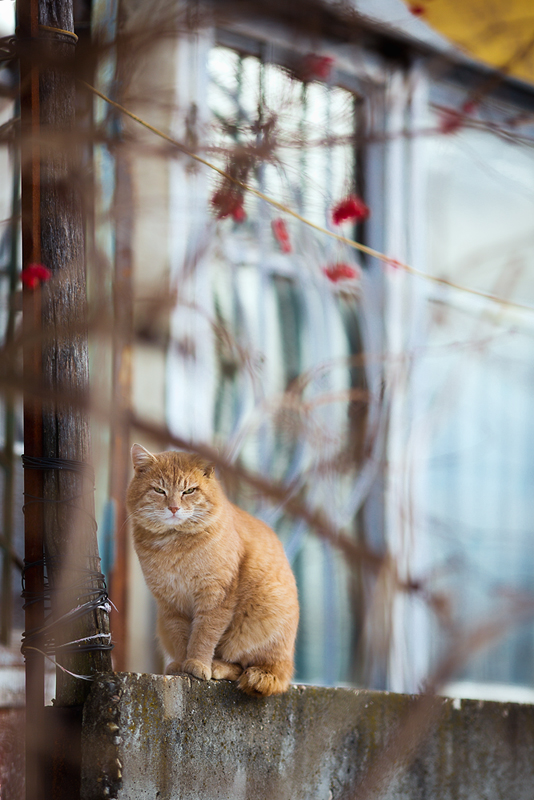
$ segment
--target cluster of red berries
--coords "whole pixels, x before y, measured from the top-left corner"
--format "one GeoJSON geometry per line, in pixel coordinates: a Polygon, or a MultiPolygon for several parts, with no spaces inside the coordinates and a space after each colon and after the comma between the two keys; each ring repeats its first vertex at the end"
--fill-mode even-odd
{"type": "Polygon", "coordinates": [[[36,288],[39,284],[47,281],[51,278],[52,274],[51,270],[39,263],[32,263],[22,270],[21,275],[21,281],[24,286],[32,290],[36,288]]]}
{"type": "Polygon", "coordinates": [[[231,216],[234,221],[240,223],[244,222],[247,216],[243,204],[243,196],[242,192],[237,190],[233,187],[223,187],[215,192],[211,199],[211,203],[216,212],[217,219],[224,219],[231,216]]]}
{"type": "MultiPolygon", "coordinates": [[[[243,193],[233,187],[224,187],[215,192],[211,200],[211,205],[216,211],[217,219],[223,219],[231,216],[237,222],[242,222],[247,218],[243,206],[243,193]]],[[[369,217],[370,210],[363,200],[358,195],[351,194],[335,205],[332,210],[332,221],[335,226],[347,221],[361,222],[369,217]]],[[[360,274],[359,268],[344,262],[337,262],[323,268],[324,275],[333,283],[345,280],[353,280],[359,278],[360,274]]],[[[284,220],[279,217],[271,221],[272,231],[282,253],[287,254],[292,253],[292,246],[287,226],[284,220]]]]}
{"type": "Polygon", "coordinates": [[[344,222],[351,220],[357,222],[361,222],[369,217],[370,211],[368,207],[361,198],[355,195],[350,195],[335,205],[332,211],[332,221],[334,225],[339,225],[344,222]]]}
{"type": "Polygon", "coordinates": [[[336,283],[342,280],[350,280],[358,278],[360,274],[359,269],[356,267],[343,262],[338,262],[323,269],[324,274],[331,282],[336,283]]]}

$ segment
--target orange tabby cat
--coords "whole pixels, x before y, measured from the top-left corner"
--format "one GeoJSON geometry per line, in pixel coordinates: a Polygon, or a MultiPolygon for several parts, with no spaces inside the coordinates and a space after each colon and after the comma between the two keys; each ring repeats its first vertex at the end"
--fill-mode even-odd
{"type": "Polygon", "coordinates": [[[212,678],[236,680],[243,691],[253,695],[279,694],[287,690],[293,672],[294,646],[298,622],[298,601],[295,581],[279,539],[267,525],[231,503],[226,497],[214,473],[214,467],[197,455],[173,451],[153,455],[137,443],[131,448],[135,473],[127,492],[127,506],[132,521],[134,543],[146,581],[158,604],[158,634],[164,649],[173,659],[166,672],[185,672],[205,680],[212,678]]]}

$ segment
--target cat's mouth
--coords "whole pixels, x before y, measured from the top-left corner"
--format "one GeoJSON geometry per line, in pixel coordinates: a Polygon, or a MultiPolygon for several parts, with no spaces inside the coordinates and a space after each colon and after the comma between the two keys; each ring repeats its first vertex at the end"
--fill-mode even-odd
{"type": "Polygon", "coordinates": [[[191,516],[191,514],[181,509],[173,513],[169,511],[163,512],[163,521],[168,525],[172,527],[179,526],[188,520],[191,516]]]}
{"type": "Polygon", "coordinates": [[[149,524],[146,524],[146,529],[150,532],[151,536],[152,545],[158,547],[163,546],[174,540],[181,535],[189,533],[189,528],[187,524],[188,520],[169,517],[160,517],[158,518],[152,518],[149,524]]]}
{"type": "Polygon", "coordinates": [[[166,527],[172,529],[179,528],[188,523],[200,522],[203,517],[194,511],[190,511],[183,509],[181,509],[174,513],[167,511],[162,513],[161,520],[166,527]]]}
{"type": "Polygon", "coordinates": [[[150,510],[146,509],[142,515],[144,518],[144,523],[150,527],[156,527],[165,529],[178,527],[188,520],[191,515],[185,511],[181,509],[174,513],[168,510],[162,511],[150,510]]]}
{"type": "Polygon", "coordinates": [[[143,518],[143,523],[157,538],[161,537],[165,537],[170,534],[182,530],[185,532],[197,532],[193,530],[189,531],[189,527],[205,522],[205,514],[196,509],[190,510],[181,508],[172,513],[169,509],[147,509],[140,513],[143,518]]]}

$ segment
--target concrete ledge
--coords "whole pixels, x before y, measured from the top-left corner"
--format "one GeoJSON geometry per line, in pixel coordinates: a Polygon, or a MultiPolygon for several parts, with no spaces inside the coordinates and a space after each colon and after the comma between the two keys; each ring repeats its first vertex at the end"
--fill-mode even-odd
{"type": "MultiPolygon", "coordinates": [[[[246,697],[229,682],[201,682],[191,678],[121,673],[104,676],[97,681],[85,706],[82,739],[82,800],[113,798],[128,800],[340,800],[358,797],[356,789],[361,777],[405,715],[415,704],[415,698],[387,693],[294,686],[282,697],[258,699],[246,697]]],[[[532,800],[534,793],[534,706],[476,701],[438,700],[439,714],[407,769],[397,769],[388,785],[371,796],[386,800],[532,800]]]]}

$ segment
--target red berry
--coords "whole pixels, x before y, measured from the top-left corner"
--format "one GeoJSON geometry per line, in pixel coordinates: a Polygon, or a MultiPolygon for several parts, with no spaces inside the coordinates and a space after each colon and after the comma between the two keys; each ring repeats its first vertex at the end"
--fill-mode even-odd
{"type": "Polygon", "coordinates": [[[467,101],[462,105],[461,110],[464,114],[471,114],[475,111],[476,111],[478,105],[477,101],[473,100],[468,100],[470,101],[467,101]]]}
{"type": "Polygon", "coordinates": [[[361,198],[355,195],[351,195],[335,205],[332,211],[332,218],[333,224],[338,225],[347,220],[363,221],[369,216],[370,212],[368,207],[361,198]]]}
{"type": "Polygon", "coordinates": [[[302,78],[305,82],[317,79],[325,81],[330,77],[331,72],[334,62],[334,58],[327,56],[322,56],[315,54],[308,54],[303,60],[301,72],[302,74],[302,78]]]}
{"type": "Polygon", "coordinates": [[[34,289],[42,282],[46,282],[51,278],[52,274],[51,270],[39,263],[35,263],[27,266],[21,273],[21,280],[24,286],[30,289],[34,289]]]}
{"type": "Polygon", "coordinates": [[[443,134],[448,134],[453,133],[460,129],[464,123],[466,115],[471,115],[476,109],[479,103],[475,100],[468,100],[463,103],[459,110],[452,108],[444,108],[440,110],[440,119],[438,127],[439,132],[443,134]]]}
{"type": "Polygon", "coordinates": [[[247,215],[242,205],[238,205],[240,206],[236,206],[232,212],[232,217],[236,223],[240,223],[245,222],[247,215]]]}
{"type": "Polygon", "coordinates": [[[218,219],[223,219],[229,216],[234,216],[238,209],[243,207],[243,198],[241,193],[232,186],[225,186],[215,192],[211,199],[211,204],[214,208],[218,219]]]}
{"type": "Polygon", "coordinates": [[[331,282],[336,283],[342,280],[349,280],[359,277],[359,269],[345,263],[337,263],[332,265],[328,266],[323,269],[324,274],[331,282]]]}
{"type": "Polygon", "coordinates": [[[274,237],[275,237],[280,247],[280,250],[284,253],[290,253],[292,249],[288,231],[284,219],[278,218],[272,221],[271,225],[274,237]]]}

